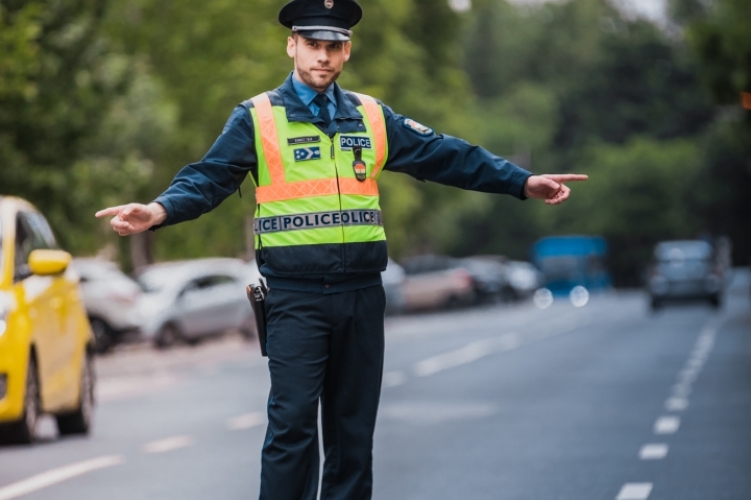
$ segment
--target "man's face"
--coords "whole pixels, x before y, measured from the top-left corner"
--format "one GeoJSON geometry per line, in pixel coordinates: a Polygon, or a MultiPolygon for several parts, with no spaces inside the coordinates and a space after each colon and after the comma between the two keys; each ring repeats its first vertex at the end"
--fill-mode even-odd
{"type": "Polygon", "coordinates": [[[288,38],[287,54],[294,59],[296,74],[301,81],[318,92],[322,92],[330,86],[340,75],[345,62],[350,59],[351,42],[325,41],[309,39],[296,34],[288,38]]]}

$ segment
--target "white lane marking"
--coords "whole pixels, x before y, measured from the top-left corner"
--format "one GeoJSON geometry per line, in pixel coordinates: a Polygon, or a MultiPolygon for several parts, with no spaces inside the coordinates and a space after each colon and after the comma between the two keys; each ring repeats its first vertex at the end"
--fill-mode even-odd
{"type": "Polygon", "coordinates": [[[245,414],[229,419],[227,426],[229,430],[245,430],[265,424],[266,420],[265,413],[260,412],[251,413],[245,414]]]}
{"type": "Polygon", "coordinates": [[[692,385],[688,383],[681,383],[679,382],[674,385],[672,389],[672,395],[675,397],[686,398],[691,395],[692,391],[692,385]]]}
{"type": "Polygon", "coordinates": [[[688,405],[688,399],[679,397],[672,397],[667,399],[665,403],[665,409],[669,411],[683,411],[687,409],[688,405]]]}
{"type": "Polygon", "coordinates": [[[658,418],[654,425],[654,434],[671,434],[676,433],[680,426],[680,418],[675,416],[664,416],[659,418],[658,418]]]}
{"type": "Polygon", "coordinates": [[[184,436],[176,436],[151,442],[144,445],[142,449],[144,453],[154,454],[167,452],[193,445],[194,441],[192,437],[183,435],[184,436]]]}
{"type": "Polygon", "coordinates": [[[621,489],[615,500],[647,500],[649,497],[653,488],[653,483],[626,483],[621,489]]]}
{"type": "Polygon", "coordinates": [[[166,389],[176,384],[179,380],[177,376],[167,373],[159,373],[149,376],[128,376],[108,378],[103,378],[97,382],[96,393],[97,400],[101,402],[107,402],[116,401],[153,393],[166,389]]]}
{"type": "Polygon", "coordinates": [[[654,443],[645,445],[640,449],[639,456],[640,460],[656,460],[663,459],[667,456],[669,448],[667,444],[661,443],[654,443]]]}
{"type": "Polygon", "coordinates": [[[512,350],[518,347],[522,344],[517,333],[510,333],[497,338],[481,340],[473,342],[459,349],[435,356],[419,362],[414,365],[414,372],[420,377],[429,376],[444,370],[470,363],[492,354],[512,350]]]}
{"type": "Polygon", "coordinates": [[[406,382],[406,375],[401,371],[392,371],[384,374],[383,379],[383,385],[387,387],[392,387],[401,385],[406,382]]]}
{"type": "Polygon", "coordinates": [[[110,467],[124,463],[124,457],[117,455],[110,455],[76,463],[51,470],[10,485],[0,488],[0,500],[8,500],[16,498],[93,471],[110,467]]]}

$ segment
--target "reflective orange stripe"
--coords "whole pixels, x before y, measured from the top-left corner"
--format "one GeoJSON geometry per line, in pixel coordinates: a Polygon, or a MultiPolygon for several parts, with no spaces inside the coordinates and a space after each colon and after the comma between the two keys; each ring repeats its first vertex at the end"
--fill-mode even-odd
{"type": "Polygon", "coordinates": [[[378,196],[379,192],[376,178],[385,163],[386,149],[386,133],[385,124],[380,115],[380,107],[375,99],[356,93],[361,100],[373,133],[376,152],[376,163],[373,167],[371,177],[362,182],[354,178],[322,179],[287,183],[284,173],[284,167],[279,144],[278,134],[269,97],[264,93],[252,99],[257,114],[263,151],[270,175],[271,185],[256,187],[256,203],[264,203],[308,197],[340,194],[349,195],[363,195],[378,196]]]}
{"type": "Polygon", "coordinates": [[[256,203],[264,203],[308,197],[340,194],[349,195],[364,195],[377,196],[379,193],[376,179],[366,179],[365,183],[352,178],[339,178],[329,179],[285,183],[278,185],[256,187],[256,203]]]}
{"type": "Polygon", "coordinates": [[[270,175],[272,185],[285,184],[284,168],[279,144],[278,135],[271,104],[269,96],[264,93],[253,98],[252,101],[257,112],[261,135],[262,147],[270,175]]]}
{"type": "Polygon", "coordinates": [[[386,158],[387,134],[385,126],[385,121],[382,116],[382,112],[380,106],[374,98],[366,95],[355,93],[361,101],[364,109],[374,137],[376,157],[376,163],[372,171],[372,177],[375,179],[385,164],[386,158]]]}

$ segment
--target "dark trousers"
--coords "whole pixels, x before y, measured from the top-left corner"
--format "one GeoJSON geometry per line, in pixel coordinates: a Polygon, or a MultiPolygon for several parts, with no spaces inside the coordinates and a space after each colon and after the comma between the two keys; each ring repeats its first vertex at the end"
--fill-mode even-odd
{"type": "Polygon", "coordinates": [[[318,409],[320,400],[325,461],[321,486],[321,500],[364,500],[372,498],[372,453],[373,437],[382,379],[384,348],[384,319],[385,297],[382,285],[354,291],[328,295],[272,289],[266,302],[268,333],[267,342],[271,387],[268,404],[268,427],[262,454],[261,500],[316,500],[319,472],[318,409]]]}

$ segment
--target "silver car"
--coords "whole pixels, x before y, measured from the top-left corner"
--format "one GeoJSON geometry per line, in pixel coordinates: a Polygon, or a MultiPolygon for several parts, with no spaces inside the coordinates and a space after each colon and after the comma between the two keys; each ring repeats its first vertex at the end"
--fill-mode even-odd
{"type": "Polygon", "coordinates": [[[245,287],[251,280],[253,262],[248,264],[238,259],[221,259],[215,258],[157,264],[147,267],[138,274],[137,279],[144,292],[137,307],[141,318],[141,330],[144,337],[151,340],[157,347],[165,348],[180,340],[191,344],[199,342],[202,338],[232,329],[238,330],[248,337],[256,336],[255,320],[245,292],[245,287]]]}
{"type": "Polygon", "coordinates": [[[79,258],[72,261],[72,268],[80,275],[80,289],[96,341],[96,347],[99,352],[105,352],[121,340],[125,335],[138,329],[140,322],[135,310],[141,294],[141,290],[137,283],[122,272],[115,263],[101,259],[91,258],[79,258]]]}

